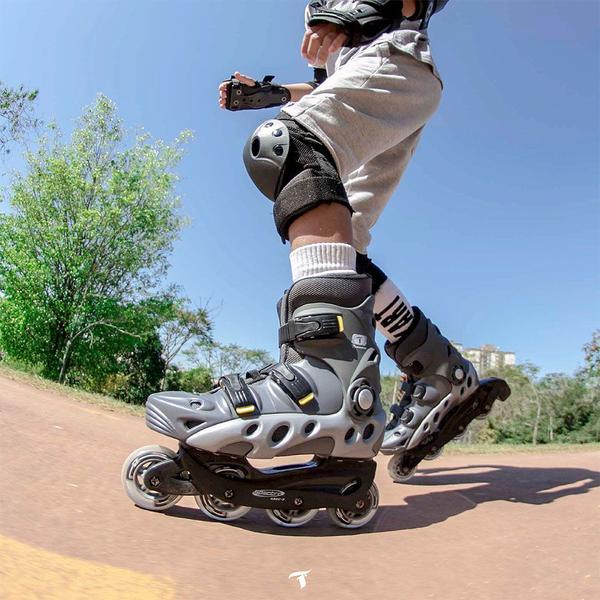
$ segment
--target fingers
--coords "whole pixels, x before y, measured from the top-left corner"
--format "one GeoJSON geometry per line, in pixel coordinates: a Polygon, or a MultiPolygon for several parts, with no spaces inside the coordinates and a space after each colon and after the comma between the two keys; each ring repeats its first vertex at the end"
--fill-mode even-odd
{"type": "Polygon", "coordinates": [[[316,59],[320,63],[326,62],[330,52],[330,48],[333,42],[337,36],[337,32],[330,32],[322,38],[320,47],[318,50],[316,59]]]}
{"type": "Polygon", "coordinates": [[[306,54],[306,58],[310,63],[316,62],[317,58],[318,52],[320,48],[322,41],[318,33],[312,33],[309,38],[306,54]]]}
{"type": "Polygon", "coordinates": [[[332,43],[329,49],[329,54],[334,53],[338,51],[349,39],[347,34],[341,31],[336,37],[332,43]]]}
{"type": "Polygon", "coordinates": [[[324,25],[320,26],[316,26],[305,33],[301,45],[301,55],[309,62],[316,65],[325,63],[329,55],[339,50],[347,40],[348,36],[336,26],[332,25],[324,25]]]}
{"type": "Polygon", "coordinates": [[[301,56],[306,59],[308,60],[307,52],[308,48],[308,46],[312,33],[310,30],[305,32],[302,42],[301,47],[301,56]]]}
{"type": "Polygon", "coordinates": [[[234,77],[243,84],[251,86],[255,85],[256,81],[255,79],[243,74],[238,71],[234,72],[234,77]]]}

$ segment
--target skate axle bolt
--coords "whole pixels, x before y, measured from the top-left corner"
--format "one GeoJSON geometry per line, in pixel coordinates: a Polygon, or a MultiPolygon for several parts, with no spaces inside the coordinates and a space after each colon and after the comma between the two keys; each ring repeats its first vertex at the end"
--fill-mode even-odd
{"type": "Polygon", "coordinates": [[[365,501],[363,500],[358,500],[355,505],[357,509],[362,510],[365,506],[365,501]]]}
{"type": "Polygon", "coordinates": [[[301,506],[303,503],[303,499],[299,497],[298,497],[294,499],[294,505],[297,506],[301,506]]]}
{"type": "Polygon", "coordinates": [[[224,493],[224,495],[226,499],[230,499],[233,498],[234,494],[233,490],[226,490],[224,493]]]}
{"type": "Polygon", "coordinates": [[[159,485],[160,484],[160,480],[158,477],[154,476],[155,477],[152,477],[150,481],[151,485],[155,487],[159,485]]]}

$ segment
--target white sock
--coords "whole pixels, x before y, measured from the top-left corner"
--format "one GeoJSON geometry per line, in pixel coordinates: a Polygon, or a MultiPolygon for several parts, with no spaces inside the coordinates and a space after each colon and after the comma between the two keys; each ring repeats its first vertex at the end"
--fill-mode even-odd
{"type": "Polygon", "coordinates": [[[290,253],[290,259],[293,282],[311,276],[331,274],[356,274],[356,251],[351,245],[343,243],[317,243],[303,246],[290,253]]]}
{"type": "Polygon", "coordinates": [[[374,312],[378,330],[391,342],[397,341],[412,323],[414,316],[411,306],[408,301],[402,293],[390,279],[386,279],[375,294],[374,312]]]}

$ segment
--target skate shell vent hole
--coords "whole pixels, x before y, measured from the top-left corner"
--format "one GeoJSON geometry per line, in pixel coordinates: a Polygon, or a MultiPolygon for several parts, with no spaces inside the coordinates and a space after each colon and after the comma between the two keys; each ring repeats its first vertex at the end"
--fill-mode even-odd
{"type": "Polygon", "coordinates": [[[193,429],[193,428],[203,424],[204,423],[203,421],[195,420],[189,420],[185,422],[185,427],[188,429],[193,429]]]}
{"type": "Polygon", "coordinates": [[[345,438],[344,438],[346,442],[350,442],[355,433],[355,429],[351,427],[352,428],[349,428],[345,435],[345,438]]]}
{"type": "Polygon", "coordinates": [[[439,411],[438,413],[435,413],[433,418],[433,422],[436,423],[439,419],[440,415],[439,411]]]}
{"type": "Polygon", "coordinates": [[[469,376],[467,382],[467,386],[470,387],[471,387],[472,383],[472,378],[473,377],[469,376]]]}
{"type": "Polygon", "coordinates": [[[259,427],[257,423],[253,423],[246,428],[245,435],[248,437],[252,436],[257,431],[259,427]]]}
{"type": "Polygon", "coordinates": [[[271,435],[271,441],[275,444],[280,443],[286,436],[289,431],[289,425],[280,425],[275,429],[271,435]]]}
{"type": "Polygon", "coordinates": [[[304,433],[307,437],[309,435],[315,430],[316,424],[315,422],[310,422],[306,424],[304,428],[304,433]]]}
{"type": "Polygon", "coordinates": [[[424,426],[423,431],[426,432],[429,430],[429,423],[426,423],[424,426]]]}
{"type": "Polygon", "coordinates": [[[257,137],[255,137],[252,142],[251,151],[253,156],[256,157],[259,155],[260,149],[260,139],[257,137]]]}
{"type": "Polygon", "coordinates": [[[374,429],[374,425],[370,423],[365,428],[363,432],[363,440],[367,440],[373,435],[374,429]]]}

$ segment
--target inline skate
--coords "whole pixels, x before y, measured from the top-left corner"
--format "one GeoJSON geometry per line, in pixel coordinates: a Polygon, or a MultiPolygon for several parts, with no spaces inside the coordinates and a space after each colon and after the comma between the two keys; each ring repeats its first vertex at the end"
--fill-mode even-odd
{"type": "Polygon", "coordinates": [[[383,454],[392,455],[388,465],[388,472],[395,482],[406,482],[411,478],[422,460],[433,460],[440,455],[445,444],[454,439],[462,436],[473,419],[487,417],[496,400],[506,401],[512,391],[503,379],[490,378],[479,381],[478,376],[471,362],[465,359],[440,331],[417,307],[413,307],[415,317],[410,330],[399,342],[385,343],[385,351],[396,363],[406,377],[402,387],[403,396],[400,402],[393,405],[381,449],[383,454]]]}
{"type": "Polygon", "coordinates": [[[164,392],[151,395],[146,404],[146,426],[180,442],[177,452],[157,445],[138,449],[126,459],[121,473],[125,491],[135,504],[148,510],[166,510],[186,495],[194,496],[202,513],[217,521],[232,521],[245,515],[252,508],[263,508],[276,524],[291,528],[307,523],[324,507],[333,523],[344,528],[358,528],[368,523],[376,512],[379,498],[374,479],[376,464],[374,460],[383,439],[386,417],[380,403],[379,354],[374,341],[373,301],[370,278],[360,275],[333,275],[300,279],[284,295],[278,305],[280,362],[249,373],[224,376],[209,393],[164,392]],[[310,462],[260,469],[250,464],[249,460],[308,454],[314,455],[310,462]]]}

